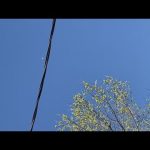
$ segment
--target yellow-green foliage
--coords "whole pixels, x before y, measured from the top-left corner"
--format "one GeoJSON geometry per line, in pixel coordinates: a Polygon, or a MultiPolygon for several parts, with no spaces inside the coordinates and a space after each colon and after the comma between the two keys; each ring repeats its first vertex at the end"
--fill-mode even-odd
{"type": "Polygon", "coordinates": [[[88,83],[84,81],[83,84],[84,90],[80,93],[75,95],[73,98],[74,101],[71,107],[72,116],[70,117],[66,115],[63,114],[61,119],[56,126],[57,129],[61,131],[137,131],[150,130],[149,111],[149,102],[147,105],[143,110],[139,107],[138,107],[133,98],[131,94],[130,88],[128,82],[123,81],[119,81],[107,75],[100,86],[96,85],[98,84],[91,85],[88,83]]]}

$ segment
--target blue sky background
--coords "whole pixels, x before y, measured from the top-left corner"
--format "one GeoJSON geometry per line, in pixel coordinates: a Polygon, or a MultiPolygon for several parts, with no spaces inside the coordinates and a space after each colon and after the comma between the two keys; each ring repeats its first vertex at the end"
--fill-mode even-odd
{"type": "MultiPolygon", "coordinates": [[[[57,130],[53,127],[60,118],[58,115],[64,113],[69,114],[70,110],[69,106],[73,101],[71,97],[82,90],[82,80],[92,83],[97,79],[99,84],[104,78],[105,75],[110,75],[120,80],[125,80],[129,81],[133,95],[138,103],[142,106],[145,104],[145,99],[150,95],[150,91],[146,90],[150,88],[150,71],[149,67],[150,61],[150,20],[138,19],[57,19],[56,26],[52,46],[52,50],[42,96],[40,103],[34,130],[47,131],[57,130]]],[[[44,60],[42,60],[46,53],[48,44],[48,40],[51,27],[51,19],[0,19],[0,131],[26,131],[30,130],[32,116],[43,71],[44,60]]]]}

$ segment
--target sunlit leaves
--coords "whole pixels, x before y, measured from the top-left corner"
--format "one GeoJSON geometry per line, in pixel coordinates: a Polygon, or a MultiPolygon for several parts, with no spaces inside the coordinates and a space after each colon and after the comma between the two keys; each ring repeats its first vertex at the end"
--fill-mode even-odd
{"type": "Polygon", "coordinates": [[[139,107],[135,102],[131,94],[130,87],[127,81],[121,81],[117,80],[110,76],[106,76],[101,85],[98,85],[96,80],[93,85],[87,82],[83,81],[83,88],[84,88],[82,92],[77,94],[73,97],[73,103],[71,106],[72,117],[62,114],[62,120],[57,123],[56,128],[61,131],[129,131],[150,130],[150,105],[149,101],[144,109],[139,107]]]}

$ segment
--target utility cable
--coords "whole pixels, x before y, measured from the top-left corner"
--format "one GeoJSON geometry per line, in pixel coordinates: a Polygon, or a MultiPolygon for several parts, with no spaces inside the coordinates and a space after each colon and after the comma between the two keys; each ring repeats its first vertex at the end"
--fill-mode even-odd
{"type": "Polygon", "coordinates": [[[39,103],[43,88],[44,83],[47,70],[47,68],[49,60],[51,49],[52,41],[55,28],[56,20],[57,19],[53,19],[52,22],[52,26],[50,34],[48,47],[45,61],[43,74],[42,79],[40,85],[38,94],[36,104],[33,115],[32,119],[32,123],[30,131],[34,130],[33,129],[37,114],[39,103]]]}

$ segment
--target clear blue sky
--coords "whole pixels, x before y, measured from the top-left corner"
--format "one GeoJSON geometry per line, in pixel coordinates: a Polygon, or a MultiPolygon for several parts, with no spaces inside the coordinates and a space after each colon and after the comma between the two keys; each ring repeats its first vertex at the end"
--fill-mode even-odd
{"type": "MultiPolygon", "coordinates": [[[[130,82],[133,95],[138,103],[143,106],[145,99],[150,95],[150,91],[146,90],[150,88],[150,58],[150,20],[139,19],[67,19],[57,19],[56,28],[53,40],[51,56],[46,77],[46,80],[41,99],[34,130],[47,131],[51,131],[55,130],[54,126],[59,119],[60,119],[59,114],[65,113],[69,114],[70,110],[69,106],[73,101],[71,97],[82,90],[82,80],[92,83],[97,79],[99,84],[103,79],[105,75],[110,75],[121,80],[126,80],[130,82]]],[[[46,55],[51,24],[51,19],[0,19],[0,130],[12,131],[25,131],[30,130],[32,115],[34,108],[41,78],[43,71],[44,60],[41,59],[46,55]]]]}

